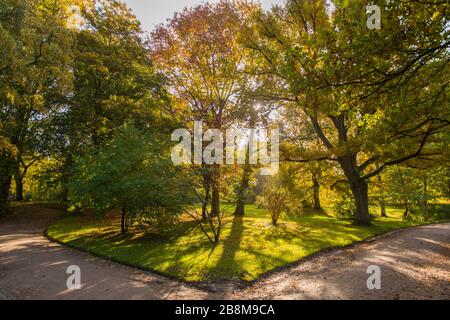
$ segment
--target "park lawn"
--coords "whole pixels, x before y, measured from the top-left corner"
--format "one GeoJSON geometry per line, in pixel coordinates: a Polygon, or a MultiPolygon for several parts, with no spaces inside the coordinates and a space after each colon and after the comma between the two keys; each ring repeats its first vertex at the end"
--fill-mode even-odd
{"type": "Polygon", "coordinates": [[[355,227],[350,220],[339,219],[322,214],[306,213],[299,216],[284,216],[278,227],[272,227],[267,211],[248,205],[245,218],[229,217],[223,231],[221,244],[215,247],[210,243],[193,221],[181,221],[175,236],[168,238],[139,232],[125,239],[118,235],[119,225],[119,217],[104,218],[80,216],[68,216],[49,227],[47,233],[50,238],[74,247],[114,261],[153,271],[183,280],[193,282],[229,279],[237,279],[251,281],[276,268],[292,263],[326,248],[347,245],[390,230],[418,225],[417,222],[402,222],[400,210],[388,209],[389,218],[377,218],[371,227],[355,227]]]}

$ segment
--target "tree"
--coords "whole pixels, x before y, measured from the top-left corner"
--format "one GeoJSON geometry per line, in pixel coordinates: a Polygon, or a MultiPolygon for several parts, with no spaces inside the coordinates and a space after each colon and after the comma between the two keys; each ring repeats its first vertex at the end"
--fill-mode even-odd
{"type": "Polygon", "coordinates": [[[181,189],[185,184],[181,181],[187,178],[179,173],[171,161],[168,144],[164,141],[164,137],[149,136],[130,125],[126,125],[114,133],[112,140],[103,146],[99,152],[92,152],[76,160],[72,179],[69,185],[70,195],[70,200],[76,205],[95,209],[102,214],[109,210],[120,209],[121,213],[121,234],[126,234],[130,224],[130,220],[137,215],[147,212],[154,212],[175,215],[179,214],[184,206],[192,202],[192,193],[187,189],[181,189]]]}
{"type": "Polygon", "coordinates": [[[47,111],[44,116],[40,117],[39,120],[34,120],[27,123],[26,133],[22,134],[22,142],[18,148],[15,167],[14,170],[15,194],[15,201],[19,202],[24,200],[24,180],[32,167],[37,163],[47,157],[50,157],[54,150],[54,137],[51,133],[53,124],[52,117],[52,110],[54,106],[52,104],[52,99],[48,99],[49,105],[47,111]]]}
{"type": "Polygon", "coordinates": [[[441,2],[426,4],[412,1],[390,2],[375,1],[382,9],[382,30],[369,30],[367,26],[366,1],[336,2],[334,10],[327,8],[326,1],[309,0],[305,1],[287,1],[285,8],[277,7],[270,12],[257,15],[253,26],[248,29],[247,45],[258,53],[267,66],[261,72],[275,74],[281,81],[278,97],[287,95],[292,107],[302,111],[314,129],[316,138],[320,139],[322,145],[317,153],[322,155],[313,160],[326,160],[338,163],[346,178],[354,197],[356,210],[355,224],[369,225],[368,181],[379,174],[386,168],[417,158],[429,158],[443,153],[442,149],[429,141],[442,139],[450,125],[448,108],[449,66],[449,31],[445,14],[449,4],[441,2]]]}
{"type": "MultiPolygon", "coordinates": [[[[248,57],[239,42],[240,33],[250,13],[255,10],[255,6],[242,1],[220,1],[216,4],[207,3],[178,13],[166,24],[159,25],[152,33],[151,40],[151,57],[160,71],[164,73],[171,90],[174,94],[174,114],[183,115],[187,125],[195,121],[202,121],[205,131],[209,129],[225,130],[229,128],[245,115],[250,103],[247,93],[251,86],[252,76],[245,72],[246,66],[249,62],[248,57]]],[[[206,199],[212,203],[211,215],[220,215],[221,163],[208,165],[203,162],[196,164],[204,176],[206,199]]]]}
{"type": "Polygon", "coordinates": [[[222,231],[224,224],[224,218],[227,213],[228,207],[222,208],[218,214],[214,214],[210,211],[208,206],[207,199],[196,191],[200,188],[193,183],[191,186],[196,196],[196,201],[200,201],[202,205],[202,211],[200,216],[195,206],[184,206],[182,211],[195,220],[202,232],[213,245],[217,245],[221,242],[222,231]]]}
{"type": "MultiPolygon", "coordinates": [[[[77,32],[74,50],[74,96],[68,100],[70,108],[67,117],[72,127],[68,130],[77,132],[78,136],[74,137],[72,143],[79,143],[99,146],[110,138],[113,129],[119,127],[132,118],[135,125],[145,129],[150,124],[154,124],[158,113],[168,104],[161,77],[156,73],[152,62],[148,56],[146,44],[143,40],[144,35],[140,27],[140,23],[125,4],[114,0],[112,1],[99,1],[95,7],[83,12],[84,21],[84,28],[77,32]]],[[[158,129],[164,129],[163,125],[158,129]]]]}
{"type": "Polygon", "coordinates": [[[71,73],[69,69],[71,40],[71,32],[66,28],[67,10],[69,5],[76,1],[56,1],[41,0],[37,1],[19,0],[7,0],[0,3],[0,42],[2,42],[0,68],[0,129],[2,148],[0,155],[1,175],[0,214],[5,213],[12,177],[15,174],[19,183],[24,172],[19,172],[19,168],[25,157],[31,153],[29,140],[34,134],[33,128],[46,119],[53,102],[52,97],[69,92],[71,80],[71,73]]]}
{"type": "Polygon", "coordinates": [[[109,141],[115,129],[131,120],[137,128],[151,132],[169,132],[174,125],[165,109],[169,104],[161,76],[157,74],[147,52],[147,45],[143,39],[145,38],[139,22],[126,5],[118,1],[97,1],[95,5],[92,3],[81,11],[83,18],[83,27],[74,31],[73,58],[73,91],[62,100],[60,109],[55,113],[53,124],[57,129],[53,134],[55,140],[61,142],[55,149],[53,157],[59,157],[61,177],[64,183],[69,182],[71,169],[75,157],[82,155],[93,147],[101,148],[103,144],[109,141]]]}
{"type": "MultiPolygon", "coordinates": [[[[250,163],[250,148],[246,148],[245,162],[243,165],[241,180],[237,188],[236,193],[236,206],[234,214],[236,216],[241,216],[241,217],[245,215],[245,207],[248,196],[250,189],[251,178],[253,173],[255,169],[250,163]]],[[[249,109],[248,121],[248,128],[255,128],[257,123],[258,115],[258,110],[254,108],[249,109]]],[[[251,141],[255,138],[253,136],[249,137],[249,141],[251,141]]]]}

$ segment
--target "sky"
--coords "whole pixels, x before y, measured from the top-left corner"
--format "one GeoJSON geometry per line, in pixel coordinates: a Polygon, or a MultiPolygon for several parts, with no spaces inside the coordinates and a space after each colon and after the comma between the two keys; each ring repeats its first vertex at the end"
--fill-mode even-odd
{"type": "MultiPolygon", "coordinates": [[[[202,3],[204,1],[198,0],[124,0],[133,11],[142,24],[143,29],[150,32],[157,24],[165,22],[169,18],[173,17],[174,12],[180,11],[185,7],[191,7],[202,3]]],[[[285,0],[260,0],[264,8],[269,9],[276,4],[282,4],[285,0]]],[[[217,2],[217,0],[209,0],[209,2],[217,2]]]]}

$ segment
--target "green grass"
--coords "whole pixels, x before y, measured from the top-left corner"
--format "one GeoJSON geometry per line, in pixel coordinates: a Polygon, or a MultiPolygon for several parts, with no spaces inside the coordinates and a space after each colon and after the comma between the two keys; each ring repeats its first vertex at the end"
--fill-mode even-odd
{"type": "Polygon", "coordinates": [[[118,236],[119,222],[117,218],[104,219],[82,216],[69,216],[52,225],[48,230],[49,237],[72,246],[116,261],[161,273],[187,281],[197,281],[227,279],[241,279],[247,281],[254,280],[271,270],[299,260],[326,248],[347,245],[390,230],[418,225],[418,222],[402,222],[400,210],[388,210],[389,218],[377,218],[371,227],[359,227],[352,225],[351,221],[339,219],[321,214],[306,213],[300,216],[285,216],[278,227],[273,227],[266,211],[248,205],[245,218],[229,218],[223,230],[222,243],[214,248],[192,221],[181,222],[175,236],[168,238],[140,233],[126,240],[118,236]]]}

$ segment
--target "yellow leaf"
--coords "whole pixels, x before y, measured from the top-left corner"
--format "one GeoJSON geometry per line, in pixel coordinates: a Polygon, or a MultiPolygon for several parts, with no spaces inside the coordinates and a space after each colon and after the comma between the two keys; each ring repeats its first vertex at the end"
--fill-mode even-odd
{"type": "Polygon", "coordinates": [[[437,11],[433,14],[432,19],[432,20],[436,20],[440,15],[440,13],[441,12],[437,11]]]}

